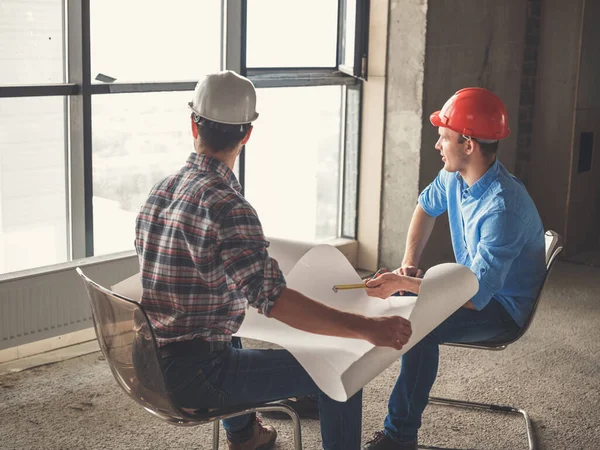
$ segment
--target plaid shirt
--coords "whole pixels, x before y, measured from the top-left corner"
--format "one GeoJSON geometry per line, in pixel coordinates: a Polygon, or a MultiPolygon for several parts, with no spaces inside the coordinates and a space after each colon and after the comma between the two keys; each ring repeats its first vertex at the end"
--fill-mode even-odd
{"type": "Polygon", "coordinates": [[[192,153],[181,170],[156,184],[151,191],[136,220],[136,247],[141,267],[143,291],[141,301],[152,323],[159,346],[173,342],[200,338],[207,341],[229,341],[244,319],[248,303],[267,316],[286,284],[277,262],[268,256],[267,249],[269,243],[264,236],[260,222],[254,209],[240,193],[241,188],[234,174],[226,165],[208,156],[192,153]]]}

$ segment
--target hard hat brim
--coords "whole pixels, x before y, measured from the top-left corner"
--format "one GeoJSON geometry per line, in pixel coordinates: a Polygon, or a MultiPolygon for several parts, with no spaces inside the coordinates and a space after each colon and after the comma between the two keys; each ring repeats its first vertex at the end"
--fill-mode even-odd
{"type": "Polygon", "coordinates": [[[432,124],[432,125],[436,127],[445,126],[442,122],[439,116],[439,115],[441,111],[436,111],[430,115],[430,121],[432,124]]]}

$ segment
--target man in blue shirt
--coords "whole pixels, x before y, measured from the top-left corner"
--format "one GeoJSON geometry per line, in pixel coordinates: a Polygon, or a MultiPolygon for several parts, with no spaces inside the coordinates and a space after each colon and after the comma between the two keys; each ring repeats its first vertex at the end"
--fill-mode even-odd
{"type": "Polygon", "coordinates": [[[506,110],[501,100],[490,91],[480,88],[467,88],[459,91],[447,101],[442,110],[431,114],[430,121],[438,128],[439,138],[435,147],[440,153],[444,166],[434,181],[421,193],[410,224],[402,266],[392,273],[387,273],[367,283],[369,295],[385,298],[399,291],[418,293],[422,271],[418,269],[420,258],[431,233],[437,216],[447,211],[456,262],[471,268],[479,280],[479,290],[474,297],[402,357],[401,372],[390,398],[384,430],[379,432],[364,446],[363,450],[417,450],[417,437],[423,411],[428,402],[429,394],[437,375],[440,342],[474,342],[514,335],[525,322],[545,275],[544,229],[535,206],[522,183],[507,171],[496,157],[498,142],[509,134],[506,110]]]}

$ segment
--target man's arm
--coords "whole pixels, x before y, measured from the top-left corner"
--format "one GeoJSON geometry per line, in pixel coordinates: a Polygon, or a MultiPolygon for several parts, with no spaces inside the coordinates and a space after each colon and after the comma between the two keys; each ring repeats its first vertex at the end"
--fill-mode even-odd
{"type": "Polygon", "coordinates": [[[417,276],[417,268],[424,249],[430,237],[435,224],[436,218],[429,215],[425,212],[421,205],[417,204],[410,223],[408,233],[402,266],[397,273],[400,275],[417,276]],[[414,271],[409,269],[414,267],[414,271]]]}
{"type": "Polygon", "coordinates": [[[249,304],[265,315],[281,321],[295,328],[317,334],[363,339],[377,346],[387,346],[399,349],[407,342],[411,333],[410,322],[398,316],[369,318],[340,311],[315,301],[293,290],[286,287],[284,278],[276,261],[270,258],[266,250],[267,246],[260,223],[253,210],[242,205],[229,213],[219,231],[221,246],[221,257],[225,270],[236,284],[241,293],[246,296],[249,304]]]}
{"type": "Polygon", "coordinates": [[[399,316],[377,317],[366,317],[361,315],[344,312],[317,302],[292,289],[286,287],[282,290],[281,294],[275,302],[270,311],[269,316],[300,330],[323,335],[362,339],[366,340],[377,346],[386,346],[401,349],[408,340],[412,332],[409,321],[399,316]]]}
{"type": "Polygon", "coordinates": [[[421,278],[406,276],[388,272],[381,275],[366,282],[366,291],[369,296],[385,299],[397,292],[403,292],[407,291],[415,294],[419,293],[422,280],[421,278]]]}
{"type": "Polygon", "coordinates": [[[479,289],[477,293],[468,303],[473,309],[480,310],[484,308],[499,290],[501,290],[514,260],[519,256],[525,244],[525,225],[516,213],[504,211],[495,211],[489,213],[480,226],[480,239],[478,243],[476,253],[472,261],[470,268],[477,277],[479,282],[479,289]]]}
{"type": "Polygon", "coordinates": [[[401,267],[395,271],[396,274],[417,277],[423,277],[423,272],[418,267],[422,253],[431,235],[435,222],[435,218],[443,213],[447,210],[447,203],[446,184],[449,173],[442,169],[434,180],[419,194],[418,203],[412,217],[408,232],[404,256],[401,267]]]}

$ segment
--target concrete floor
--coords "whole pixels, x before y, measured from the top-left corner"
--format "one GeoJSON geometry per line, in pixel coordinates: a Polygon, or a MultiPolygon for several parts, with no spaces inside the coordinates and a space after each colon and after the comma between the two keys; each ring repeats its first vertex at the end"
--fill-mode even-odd
{"type": "MultiPolygon", "coordinates": [[[[600,449],[600,268],[558,262],[551,276],[537,316],[528,333],[503,353],[443,347],[439,377],[434,389],[434,395],[518,406],[527,410],[535,423],[537,443],[540,449],[600,449]]],[[[0,449],[211,449],[210,427],[179,428],[165,424],[146,413],[125,395],[116,384],[105,361],[98,352],[65,361],[0,376],[0,449]]],[[[527,449],[525,430],[519,417],[493,413],[464,411],[433,405],[426,409],[420,442],[446,448],[475,449],[527,449]]],[[[363,430],[365,440],[376,430],[381,429],[386,410],[386,401],[399,369],[397,362],[365,388],[363,430]]],[[[321,449],[318,421],[303,421],[304,449],[321,449]]],[[[291,429],[287,422],[268,420],[280,431],[278,450],[292,449],[291,429]]],[[[220,448],[227,448],[223,439],[220,448]]]]}
{"type": "Polygon", "coordinates": [[[600,268],[600,250],[596,249],[591,249],[593,250],[589,250],[570,256],[565,259],[569,262],[591,266],[600,268]]]}

